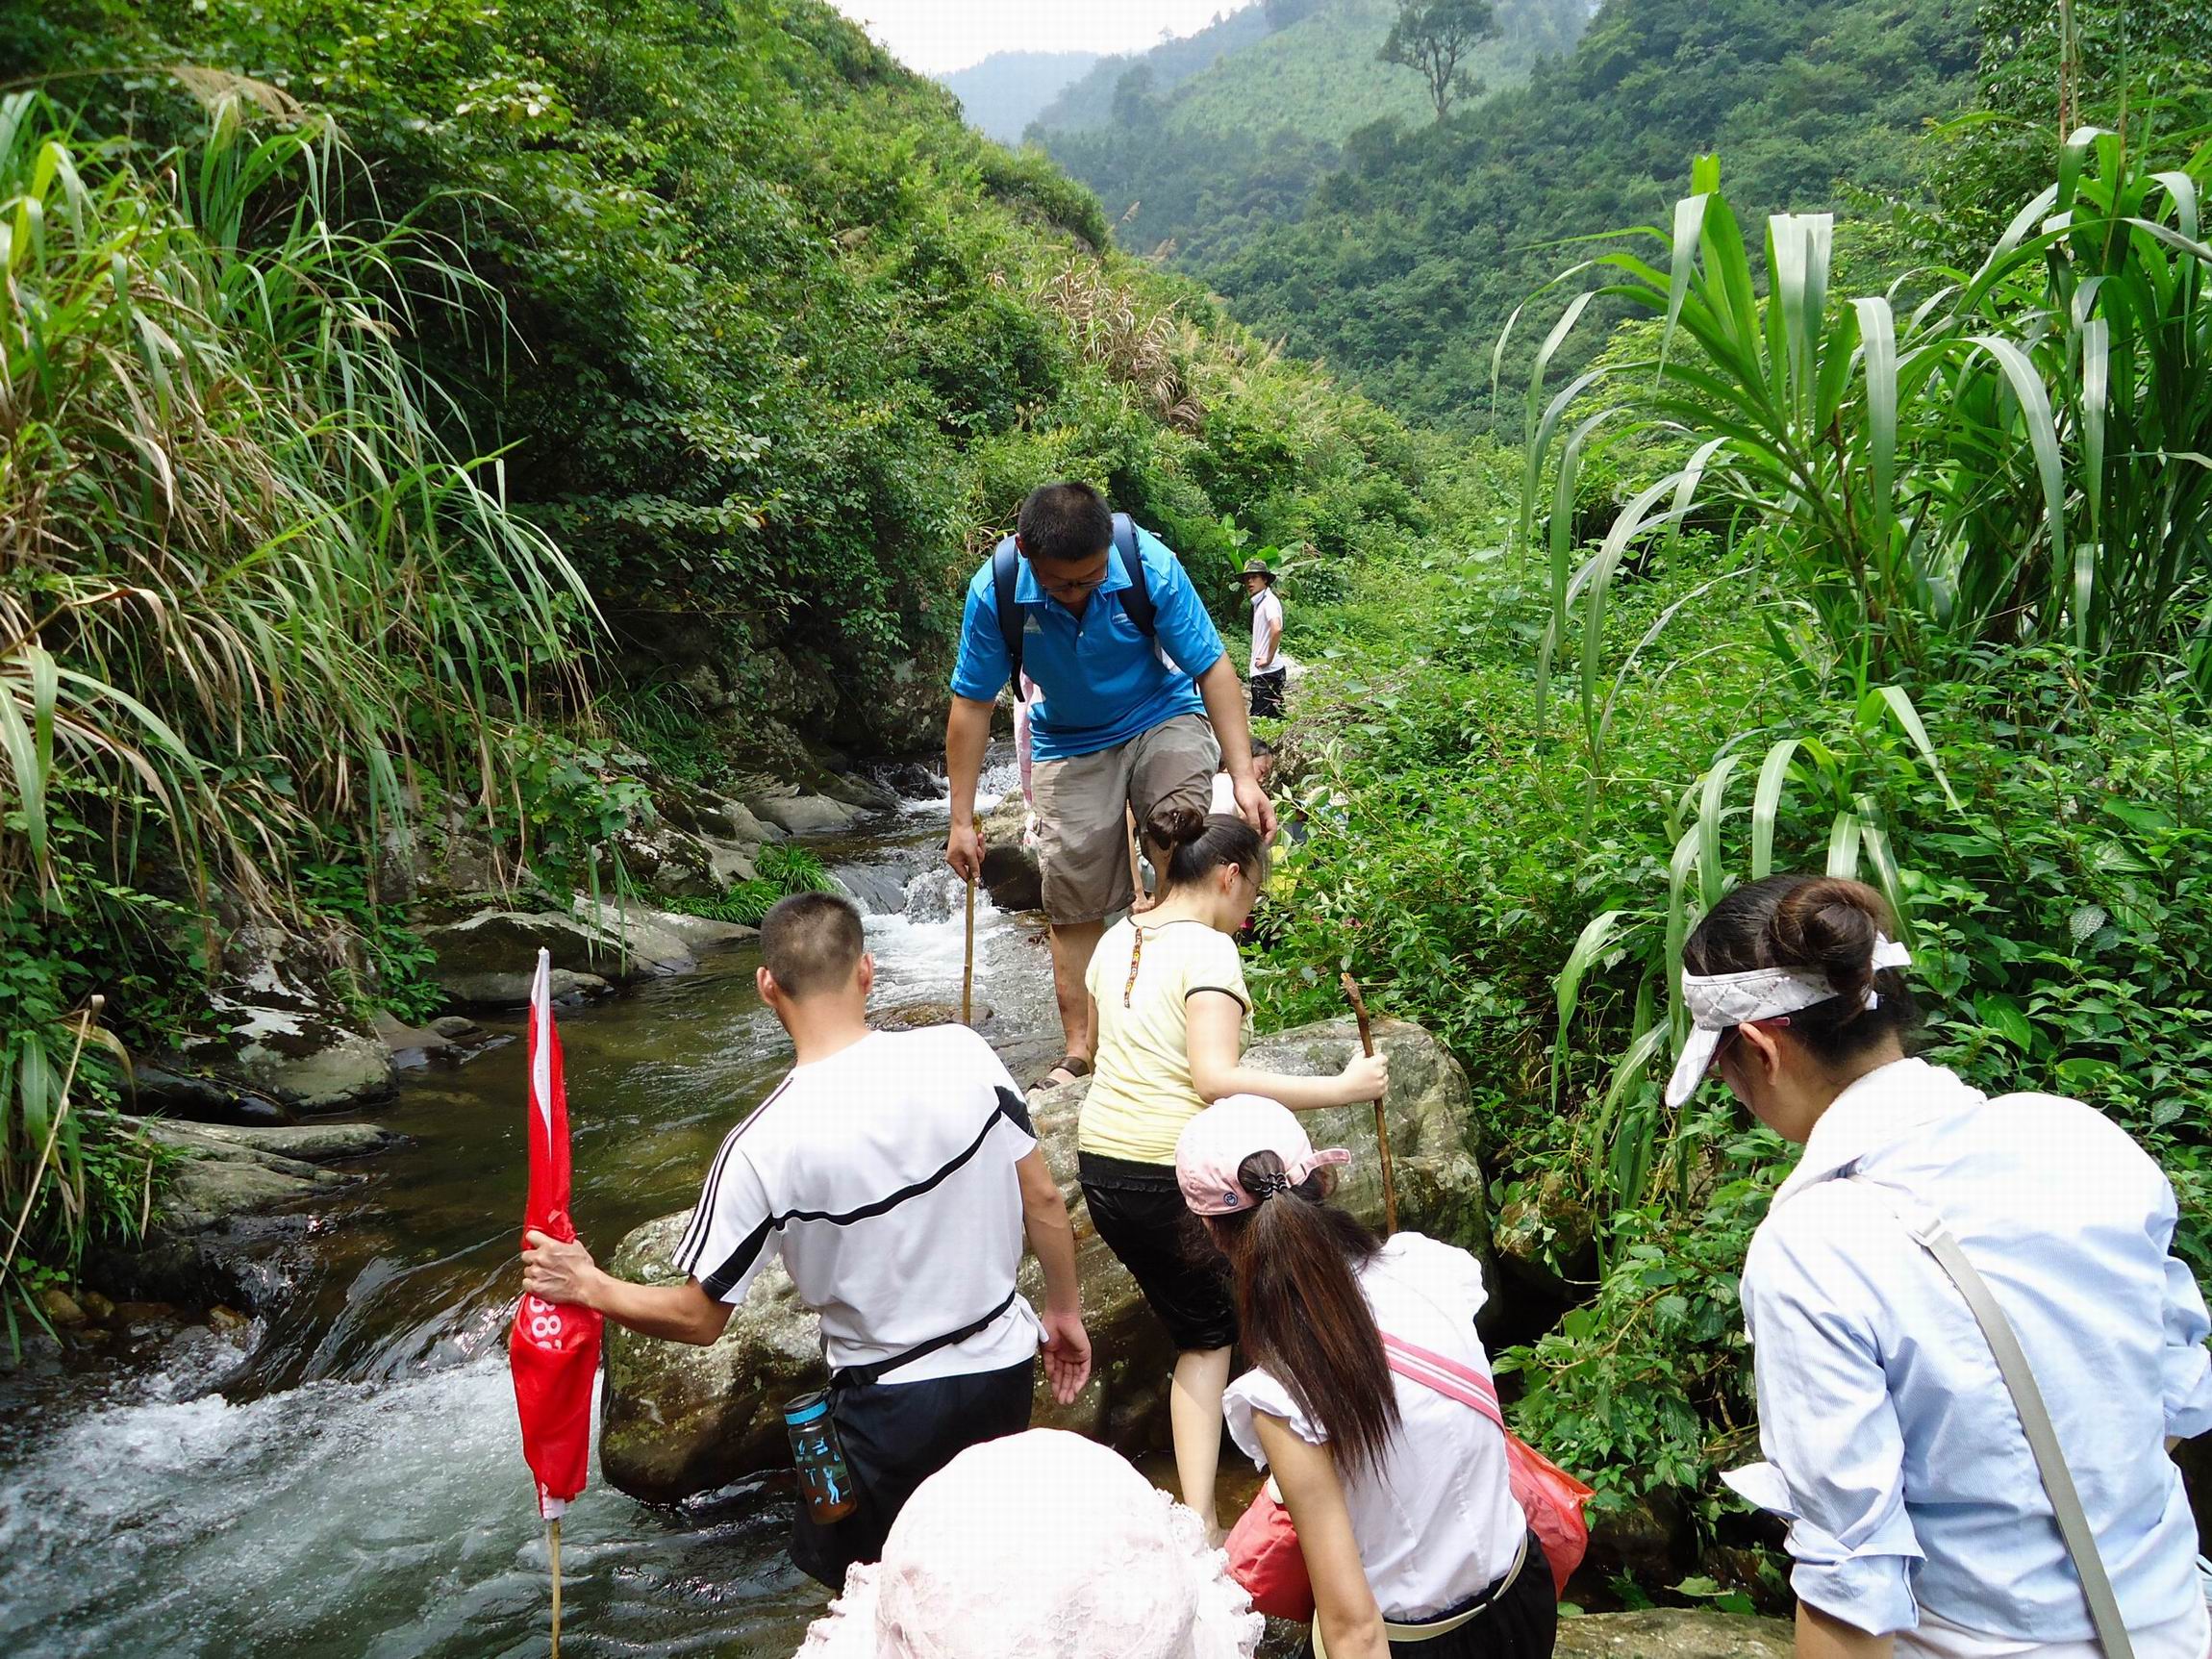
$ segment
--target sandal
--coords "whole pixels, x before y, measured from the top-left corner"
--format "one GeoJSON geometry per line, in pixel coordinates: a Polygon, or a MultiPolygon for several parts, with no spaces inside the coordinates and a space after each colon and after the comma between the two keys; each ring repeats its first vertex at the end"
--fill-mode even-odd
{"type": "Polygon", "coordinates": [[[1032,1093],[1044,1089],[1064,1087],[1091,1073],[1092,1068],[1090,1061],[1072,1055],[1064,1057],[1043,1074],[1032,1082],[1029,1089],[1032,1093]],[[1066,1083],[1055,1083],[1052,1076],[1056,1072],[1068,1073],[1066,1083]]]}

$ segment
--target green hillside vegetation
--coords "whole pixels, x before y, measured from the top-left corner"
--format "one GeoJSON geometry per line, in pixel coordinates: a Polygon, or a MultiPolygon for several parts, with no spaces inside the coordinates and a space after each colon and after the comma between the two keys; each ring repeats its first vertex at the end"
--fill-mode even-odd
{"type": "Polygon", "coordinates": [[[0,1197],[41,1259],[64,1258],[89,1228],[139,1215],[145,1162],[102,1163],[92,1133],[39,1161],[72,1036],[63,1014],[100,991],[108,1027],[146,1054],[204,1018],[233,927],[257,916],[361,942],[355,994],[429,1013],[402,916],[377,903],[371,848],[418,792],[440,793],[542,882],[621,883],[612,848],[656,812],[649,777],[817,776],[802,740],[875,754],[934,747],[964,574],[1041,479],[1088,476],[1178,546],[1211,593],[1255,536],[1343,557],[1422,535],[1427,441],[1229,323],[1198,291],[1111,253],[1095,201],[1036,155],[1011,155],[963,126],[949,93],[902,70],[824,4],[647,0],[615,13],[511,0],[493,29],[476,0],[281,1],[250,7],[86,0],[0,13],[20,71],[51,77],[0,111],[5,222],[40,228],[10,242],[0,591],[0,788],[13,803],[0,856],[0,1197]],[[121,1182],[113,1211],[77,1194],[104,1173],[121,1182]]]}
{"type": "Polygon", "coordinates": [[[1205,28],[1185,37],[1168,39],[1141,54],[1112,54],[1100,59],[1087,73],[1064,89],[1038,116],[1036,126],[1046,131],[1078,130],[1104,125],[1114,119],[1114,94],[1124,74],[1141,64],[1148,71],[1155,88],[1165,92],[1207,69],[1221,57],[1265,38],[1276,26],[1283,6],[1300,4],[1303,0],[1272,0],[1272,4],[1235,0],[1205,28]]]}
{"type": "MultiPolygon", "coordinates": [[[[1145,58],[1129,68],[1117,88],[1110,120],[1072,132],[1040,126],[1031,137],[1099,196],[1122,244],[1142,252],[1170,247],[1182,267],[1203,276],[1247,238],[1301,213],[1313,189],[1342,161],[1346,138],[1379,121],[1413,126],[1434,120],[1425,83],[1415,69],[1378,61],[1377,54],[1398,12],[1396,0],[1318,0],[1302,16],[1224,55],[1201,72],[1170,85],[1145,58]]],[[[1474,51],[1470,71],[1488,92],[1519,84],[1538,60],[1570,51],[1588,13],[1587,0],[1506,0],[1496,8],[1498,33],[1474,51]]]]}
{"type": "Polygon", "coordinates": [[[959,99],[967,121],[989,137],[1009,145],[1018,143],[1024,130],[1052,99],[1097,63],[1099,54],[1089,52],[1011,52],[994,54],[968,67],[936,78],[959,99]]]}
{"type": "Polygon", "coordinates": [[[1753,215],[1780,207],[1810,211],[1836,204],[1843,180],[1865,192],[1906,191],[1915,178],[1921,129],[1971,102],[1979,43],[1969,10],[1942,0],[1607,0],[1569,59],[1539,66],[1527,86],[1502,92],[1445,124],[1363,130],[1295,222],[1268,226],[1234,245],[1194,252],[1190,265],[1256,328],[1325,362],[1393,406],[1428,417],[1465,423],[1488,417],[1492,347],[1508,315],[1565,262],[1557,244],[1653,220],[1679,190],[1693,155],[1720,152],[1731,193],[1753,215]]]}

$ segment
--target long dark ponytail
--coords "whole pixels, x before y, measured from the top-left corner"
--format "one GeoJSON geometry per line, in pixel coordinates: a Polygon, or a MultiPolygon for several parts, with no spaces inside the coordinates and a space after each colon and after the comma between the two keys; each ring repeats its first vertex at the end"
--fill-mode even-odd
{"type": "Polygon", "coordinates": [[[1373,1317],[1355,1273],[1378,1252],[1381,1244],[1356,1218],[1327,1201],[1327,1172],[1318,1171],[1296,1187],[1282,1186],[1287,1172],[1277,1153],[1266,1149],[1246,1156],[1239,1167],[1238,1181],[1250,1193],[1273,1192],[1250,1210],[1212,1219],[1214,1234],[1231,1264],[1242,1342],[1252,1361],[1282,1382],[1301,1411],[1326,1434],[1339,1465],[1347,1471],[1375,1470],[1400,1420],[1397,1399],[1373,1317]]]}

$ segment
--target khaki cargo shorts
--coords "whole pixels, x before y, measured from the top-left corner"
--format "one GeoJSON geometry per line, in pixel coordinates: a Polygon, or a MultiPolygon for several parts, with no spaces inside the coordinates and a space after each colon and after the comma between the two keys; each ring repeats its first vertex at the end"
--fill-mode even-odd
{"type": "Polygon", "coordinates": [[[1080,756],[1038,763],[1032,770],[1033,801],[1040,821],[1039,849],[1044,909],[1050,921],[1070,924],[1098,920],[1132,904],[1135,896],[1130,876],[1124,807],[1133,807],[1141,827],[1163,806],[1181,803],[1204,813],[1210,804],[1212,781],[1220,765],[1220,750],[1208,721],[1199,715],[1177,716],[1119,746],[1080,756]]]}

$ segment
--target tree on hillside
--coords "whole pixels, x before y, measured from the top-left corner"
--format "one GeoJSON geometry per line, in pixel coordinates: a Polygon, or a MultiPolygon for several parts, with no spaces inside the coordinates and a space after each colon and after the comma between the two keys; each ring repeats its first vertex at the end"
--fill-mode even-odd
{"type": "Polygon", "coordinates": [[[1264,13],[1271,29],[1279,31],[1306,18],[1319,10],[1322,0],[1264,0],[1264,13]]]}
{"type": "Polygon", "coordinates": [[[1453,100],[1477,96],[1482,88],[1462,63],[1478,44],[1498,33],[1490,0],[1400,0],[1399,13],[1378,54],[1378,61],[1413,67],[1426,78],[1439,123],[1447,116],[1453,100]]]}

